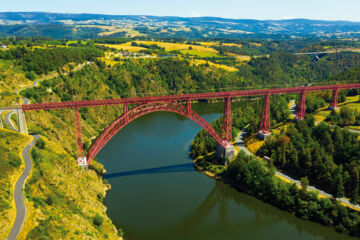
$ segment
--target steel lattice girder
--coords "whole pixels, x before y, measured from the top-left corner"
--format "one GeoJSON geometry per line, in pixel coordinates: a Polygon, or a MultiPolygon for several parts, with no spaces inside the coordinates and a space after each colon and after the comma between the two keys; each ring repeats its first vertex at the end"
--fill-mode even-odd
{"type": "Polygon", "coordinates": [[[76,133],[76,137],[77,155],[77,160],[84,157],[83,144],[82,138],[81,125],[81,120],[78,108],[75,108],[75,119],[76,133]]]}
{"type": "Polygon", "coordinates": [[[305,111],[306,107],[305,106],[305,91],[304,91],[300,93],[299,104],[297,107],[296,115],[297,119],[304,119],[305,117],[305,113],[306,115],[305,111]]]}
{"type": "Polygon", "coordinates": [[[332,97],[330,105],[332,108],[336,108],[338,105],[338,97],[339,89],[337,89],[333,90],[333,92],[332,97]]]}
{"type": "Polygon", "coordinates": [[[141,97],[128,98],[116,99],[94,100],[78,101],[64,102],[52,103],[45,103],[22,105],[23,112],[24,111],[41,110],[58,109],[81,107],[102,106],[108,105],[133,104],[142,104],[154,102],[168,102],[183,101],[204,99],[234,97],[251,96],[273,94],[300,93],[304,91],[308,92],[319,91],[325,91],[332,90],[330,91],[345,89],[355,89],[360,88],[360,83],[355,83],[353,84],[332,85],[314,86],[303,87],[283,88],[264,89],[256,90],[230,91],[225,92],[203,93],[190,94],[172,95],[161,96],[141,97]]]}
{"type": "Polygon", "coordinates": [[[232,142],[232,128],[231,109],[231,99],[232,98],[229,97],[225,98],[225,104],[223,117],[222,134],[222,139],[228,143],[229,144],[233,143],[232,142]]]}
{"type": "Polygon", "coordinates": [[[270,131],[270,94],[266,94],[264,97],[263,109],[261,121],[260,126],[260,131],[264,133],[269,133],[270,131]]]}

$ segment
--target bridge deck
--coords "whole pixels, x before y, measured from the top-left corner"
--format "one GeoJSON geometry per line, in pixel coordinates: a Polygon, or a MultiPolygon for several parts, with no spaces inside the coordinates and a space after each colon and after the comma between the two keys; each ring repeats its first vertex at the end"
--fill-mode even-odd
{"type": "Polygon", "coordinates": [[[15,111],[22,108],[22,106],[20,105],[16,106],[12,106],[6,107],[0,107],[0,111],[15,111]]]}
{"type": "Polygon", "coordinates": [[[77,108],[95,106],[115,105],[124,104],[136,104],[156,102],[162,102],[181,101],[205,99],[219,98],[232,97],[255,96],[259,95],[276,94],[281,94],[306,92],[335,90],[348,89],[355,89],[360,88],[360,83],[355,83],[353,84],[332,85],[312,86],[307,86],[287,88],[258,89],[254,90],[229,91],[221,92],[200,93],[171,95],[158,96],[140,97],[116,99],[95,100],[77,101],[64,102],[50,103],[45,103],[22,105],[23,111],[42,110],[57,109],[73,108],[77,108]]]}

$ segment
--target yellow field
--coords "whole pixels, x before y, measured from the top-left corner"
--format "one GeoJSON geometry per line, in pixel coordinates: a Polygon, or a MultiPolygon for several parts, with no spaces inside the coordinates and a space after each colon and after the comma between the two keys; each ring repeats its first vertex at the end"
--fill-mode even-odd
{"type": "Polygon", "coordinates": [[[238,60],[236,61],[243,62],[247,62],[251,60],[251,57],[246,55],[240,55],[232,53],[226,53],[226,55],[233,57],[234,57],[238,60]]]}
{"type": "Polygon", "coordinates": [[[215,45],[216,46],[220,45],[219,44],[219,42],[197,42],[199,43],[203,46],[210,47],[215,45]]]}
{"type": "Polygon", "coordinates": [[[223,46],[231,46],[229,47],[235,46],[239,48],[243,47],[242,46],[241,44],[229,43],[222,43],[223,46]]]}
{"type": "Polygon", "coordinates": [[[100,60],[104,62],[106,62],[104,63],[108,66],[111,65],[109,66],[114,66],[114,65],[122,62],[111,60],[113,59],[104,58],[106,57],[100,57],[102,58],[97,58],[100,60]]]}
{"type": "Polygon", "coordinates": [[[141,50],[143,50],[146,48],[135,46],[131,46],[131,42],[126,42],[128,43],[120,44],[95,44],[97,45],[101,45],[106,47],[113,48],[118,50],[122,50],[132,52],[137,52],[141,50]]]}
{"type": "Polygon", "coordinates": [[[245,144],[246,147],[251,153],[256,154],[256,153],[265,142],[266,141],[261,140],[257,138],[256,134],[250,137],[251,138],[246,139],[245,144]]]}
{"type": "Polygon", "coordinates": [[[255,46],[260,47],[263,45],[259,43],[250,43],[250,44],[255,46]]]}
{"type": "MultiPolygon", "coordinates": [[[[185,54],[188,53],[192,55],[194,55],[202,57],[214,57],[219,56],[218,51],[210,47],[201,46],[197,45],[192,45],[180,43],[169,43],[165,42],[147,41],[136,41],[136,43],[140,44],[144,44],[148,45],[155,44],[159,46],[164,48],[167,51],[171,51],[176,50],[180,51],[185,54]],[[189,47],[193,48],[190,51],[189,47]]],[[[137,52],[146,48],[144,48],[136,46],[131,46],[131,42],[126,42],[128,43],[120,44],[96,44],[98,45],[102,45],[110,48],[114,48],[120,50],[126,50],[130,52],[137,52]]]]}
{"type": "MultiPolygon", "coordinates": [[[[359,96],[349,96],[351,97],[346,97],[346,101],[338,105],[338,110],[336,111],[340,111],[341,107],[346,106],[351,108],[352,109],[356,109],[360,110],[359,96]]],[[[319,109],[312,115],[315,117],[315,121],[319,122],[324,121],[331,112],[332,111],[328,109],[328,105],[324,107],[319,109]]]]}
{"type": "Polygon", "coordinates": [[[213,52],[206,51],[200,50],[181,50],[179,51],[183,54],[188,54],[201,57],[218,57],[219,55],[213,52]]]}
{"type": "Polygon", "coordinates": [[[197,59],[193,59],[195,60],[192,60],[191,64],[195,64],[197,65],[204,64],[208,63],[210,65],[208,66],[213,66],[219,68],[232,72],[238,71],[239,70],[233,67],[225,66],[227,65],[218,64],[208,61],[197,59]]]}
{"type": "Polygon", "coordinates": [[[165,48],[166,51],[179,50],[189,50],[189,46],[190,48],[191,46],[192,50],[196,50],[204,52],[208,52],[217,54],[218,52],[218,51],[212,48],[199,45],[193,45],[181,43],[170,43],[164,42],[146,41],[137,41],[137,43],[141,43],[149,45],[154,44],[156,44],[161,47],[165,48]]]}

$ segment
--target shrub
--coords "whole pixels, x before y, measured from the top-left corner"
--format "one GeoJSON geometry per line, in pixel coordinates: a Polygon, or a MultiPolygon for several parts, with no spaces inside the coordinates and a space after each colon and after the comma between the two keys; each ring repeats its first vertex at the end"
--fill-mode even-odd
{"type": "Polygon", "coordinates": [[[97,213],[94,218],[93,220],[93,224],[96,226],[100,227],[103,223],[104,220],[102,216],[101,216],[97,213]]]}
{"type": "Polygon", "coordinates": [[[40,138],[40,139],[37,140],[36,146],[41,149],[45,149],[45,141],[44,140],[40,138]]]}

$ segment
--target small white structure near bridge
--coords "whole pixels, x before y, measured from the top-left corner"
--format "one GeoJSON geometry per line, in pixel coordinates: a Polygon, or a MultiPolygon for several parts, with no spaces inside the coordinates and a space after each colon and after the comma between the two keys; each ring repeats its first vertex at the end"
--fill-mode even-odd
{"type": "Polygon", "coordinates": [[[1,49],[7,49],[7,46],[4,44],[2,44],[1,47],[1,49]]]}
{"type": "Polygon", "coordinates": [[[77,160],[78,166],[80,166],[86,169],[88,168],[88,165],[86,156],[82,157],[79,157],[77,160]]]}

